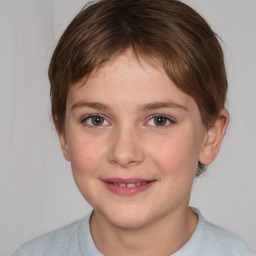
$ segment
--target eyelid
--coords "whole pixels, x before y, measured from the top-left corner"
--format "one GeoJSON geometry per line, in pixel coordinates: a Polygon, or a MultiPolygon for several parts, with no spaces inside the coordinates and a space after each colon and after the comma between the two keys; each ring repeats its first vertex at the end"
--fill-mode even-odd
{"type": "Polygon", "coordinates": [[[91,113],[93,114],[89,114],[87,115],[82,117],[80,122],[83,124],[86,123],[85,125],[87,125],[89,127],[93,127],[93,128],[97,127],[98,128],[104,126],[108,126],[106,125],[102,125],[96,126],[88,124],[86,122],[88,119],[93,117],[98,116],[104,119],[108,124],[109,126],[110,122],[109,120],[108,122],[108,120],[104,115],[96,113],[91,113]]]}
{"type": "MultiPolygon", "coordinates": [[[[92,113],[82,117],[80,122],[83,124],[84,123],[90,118],[97,116],[98,116],[104,119],[108,124],[96,126],[88,124],[84,124],[87,125],[87,126],[95,128],[95,127],[99,128],[103,126],[106,126],[112,123],[104,116],[104,115],[96,113],[92,113]]],[[[168,123],[170,124],[162,126],[150,125],[148,126],[153,126],[159,128],[163,128],[169,126],[171,124],[177,123],[176,122],[174,119],[167,115],[163,114],[153,114],[147,119],[146,124],[152,119],[156,117],[161,117],[166,118],[166,120],[170,122],[168,123]]]]}
{"type": "Polygon", "coordinates": [[[170,124],[162,126],[150,125],[148,126],[153,126],[159,128],[163,128],[167,127],[171,124],[175,124],[176,122],[174,119],[166,115],[162,114],[154,114],[152,115],[148,118],[146,123],[147,123],[152,119],[156,117],[162,117],[167,119],[170,123],[170,124]]]}

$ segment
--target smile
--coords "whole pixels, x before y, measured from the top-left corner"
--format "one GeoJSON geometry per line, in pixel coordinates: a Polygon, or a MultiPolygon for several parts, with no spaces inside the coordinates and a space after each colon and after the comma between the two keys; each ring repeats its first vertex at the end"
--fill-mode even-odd
{"type": "Polygon", "coordinates": [[[132,179],[125,179],[114,178],[110,179],[102,180],[102,181],[107,189],[111,192],[117,195],[122,196],[132,196],[142,192],[146,190],[152,186],[156,181],[157,180],[152,180],[132,179]]]}
{"type": "Polygon", "coordinates": [[[115,183],[117,182],[113,183],[113,185],[123,187],[133,187],[142,185],[147,184],[147,182],[143,182],[133,183],[126,183],[128,184],[124,183],[115,183]]]}

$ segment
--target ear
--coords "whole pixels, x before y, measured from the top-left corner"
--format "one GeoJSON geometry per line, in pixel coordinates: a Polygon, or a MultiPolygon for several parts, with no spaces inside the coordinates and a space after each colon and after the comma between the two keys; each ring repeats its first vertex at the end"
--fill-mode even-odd
{"type": "Polygon", "coordinates": [[[213,125],[207,130],[204,142],[199,157],[199,162],[205,165],[208,165],[213,162],[213,161],[216,157],[219,151],[221,144],[223,138],[228,124],[229,122],[229,115],[227,110],[226,109],[222,109],[217,119],[213,125]]]}
{"type": "Polygon", "coordinates": [[[60,144],[64,157],[67,161],[70,161],[68,146],[66,136],[64,131],[60,131],[57,129],[58,136],[59,138],[60,144]]]}

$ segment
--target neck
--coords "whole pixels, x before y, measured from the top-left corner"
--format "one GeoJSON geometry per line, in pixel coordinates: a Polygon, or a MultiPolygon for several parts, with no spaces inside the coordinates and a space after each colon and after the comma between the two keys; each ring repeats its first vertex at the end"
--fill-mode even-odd
{"type": "Polygon", "coordinates": [[[95,210],[92,216],[90,225],[92,236],[96,246],[103,255],[108,256],[122,255],[123,256],[134,255],[138,256],[143,255],[153,256],[158,255],[169,255],[174,253],[180,249],[189,239],[192,235],[196,227],[198,220],[197,216],[188,206],[183,209],[179,209],[160,218],[143,227],[134,229],[127,229],[115,226],[111,223],[102,215],[95,210]]]}

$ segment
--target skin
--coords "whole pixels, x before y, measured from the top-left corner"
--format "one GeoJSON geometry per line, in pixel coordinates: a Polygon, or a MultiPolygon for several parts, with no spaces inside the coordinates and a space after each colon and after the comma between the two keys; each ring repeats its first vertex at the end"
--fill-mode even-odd
{"type": "Polygon", "coordinates": [[[203,125],[198,107],[193,98],[179,90],[156,61],[150,61],[143,58],[137,59],[130,50],[128,51],[93,72],[89,77],[71,86],[67,99],[65,126],[65,133],[59,133],[60,142],[65,158],[71,162],[74,179],[80,191],[84,197],[94,208],[90,223],[91,232],[97,248],[105,255],[169,255],[175,252],[185,244],[192,235],[198,220],[197,216],[188,206],[193,182],[198,161],[207,165],[211,163],[217,155],[228,121],[228,111],[222,110],[218,119],[208,130],[203,125]],[[117,195],[109,191],[102,181],[108,178],[136,178],[154,180],[153,185],[140,193],[130,196],[117,195]],[[93,125],[91,114],[103,116],[101,125],[97,126],[93,125]],[[162,115],[162,122],[160,126],[151,115],[162,115]]]}

